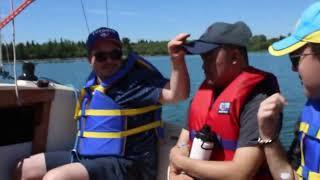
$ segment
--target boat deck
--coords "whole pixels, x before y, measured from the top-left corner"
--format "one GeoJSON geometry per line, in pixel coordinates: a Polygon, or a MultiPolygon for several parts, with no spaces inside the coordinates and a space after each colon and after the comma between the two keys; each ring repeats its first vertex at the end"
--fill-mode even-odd
{"type": "Polygon", "coordinates": [[[177,141],[181,131],[181,127],[175,124],[166,122],[164,125],[165,131],[165,137],[164,141],[160,143],[159,160],[158,178],[156,179],[161,180],[166,180],[167,178],[167,168],[169,164],[169,157],[170,149],[175,145],[177,141]]]}

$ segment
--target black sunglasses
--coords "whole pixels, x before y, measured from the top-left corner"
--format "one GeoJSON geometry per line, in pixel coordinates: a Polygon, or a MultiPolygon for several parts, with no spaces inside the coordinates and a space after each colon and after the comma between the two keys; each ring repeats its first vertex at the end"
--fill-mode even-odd
{"type": "Polygon", "coordinates": [[[107,60],[109,57],[112,60],[121,60],[122,58],[122,50],[120,49],[115,49],[109,52],[105,51],[97,51],[92,54],[94,55],[97,62],[103,62],[107,60]]]}
{"type": "Polygon", "coordinates": [[[301,58],[305,57],[303,56],[314,55],[318,55],[318,53],[309,53],[305,54],[289,54],[290,60],[292,64],[292,66],[296,69],[298,66],[300,62],[301,58]]]}

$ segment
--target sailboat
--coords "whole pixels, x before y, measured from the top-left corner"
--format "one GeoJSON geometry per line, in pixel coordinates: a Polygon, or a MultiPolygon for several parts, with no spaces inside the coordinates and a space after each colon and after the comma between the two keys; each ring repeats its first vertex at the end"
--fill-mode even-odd
{"type": "MultiPolygon", "coordinates": [[[[76,134],[76,122],[73,117],[77,99],[77,90],[67,86],[51,82],[45,87],[39,86],[39,83],[34,81],[16,80],[15,83],[0,83],[0,110],[2,126],[4,130],[0,132],[1,137],[0,146],[0,179],[6,180],[11,178],[12,171],[18,161],[31,155],[43,152],[62,150],[69,150],[73,147],[76,134]]],[[[171,147],[175,145],[180,130],[177,126],[165,124],[166,135],[165,140],[161,142],[160,148],[158,178],[162,180],[167,178],[167,168],[169,161],[169,152],[171,147]]],[[[0,33],[2,28],[7,24],[24,9],[35,0],[24,0],[20,6],[3,20],[0,23],[0,33]]],[[[0,54],[0,68],[2,69],[3,65],[2,60],[2,54],[0,54]]],[[[1,35],[0,35],[0,48],[1,46],[1,35]]]]}

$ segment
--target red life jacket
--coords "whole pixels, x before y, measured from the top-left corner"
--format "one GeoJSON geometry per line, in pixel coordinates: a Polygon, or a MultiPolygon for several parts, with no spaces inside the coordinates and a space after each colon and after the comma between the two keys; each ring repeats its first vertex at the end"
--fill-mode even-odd
{"type": "MultiPolygon", "coordinates": [[[[204,81],[195,95],[190,106],[188,119],[189,121],[190,143],[192,143],[195,133],[201,129],[206,123],[210,126],[213,134],[215,134],[215,138],[218,142],[215,142],[213,151],[212,152],[211,160],[224,161],[232,160],[236,149],[237,149],[237,141],[239,136],[240,126],[240,115],[243,107],[248,97],[257,85],[267,78],[267,76],[272,76],[275,81],[276,86],[277,84],[276,79],[272,74],[249,67],[236,77],[223,91],[217,98],[213,89],[213,88],[204,81]]],[[[279,91],[277,86],[275,92],[279,91]]]]}

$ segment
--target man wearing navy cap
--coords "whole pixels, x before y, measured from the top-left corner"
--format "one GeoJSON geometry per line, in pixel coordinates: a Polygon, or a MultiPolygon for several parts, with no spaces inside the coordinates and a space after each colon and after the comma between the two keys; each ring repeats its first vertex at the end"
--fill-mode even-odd
{"type": "MultiPolygon", "coordinates": [[[[249,66],[247,52],[246,48],[251,36],[251,32],[248,26],[243,22],[229,23],[219,22],[211,25],[199,39],[184,46],[187,53],[192,54],[199,54],[203,62],[202,66],[205,76],[204,80],[195,94],[190,105],[188,113],[187,126],[182,130],[176,146],[171,149],[170,158],[170,168],[169,175],[171,180],[180,178],[213,179],[241,179],[245,180],[250,179],[272,179],[264,160],[264,153],[257,141],[259,136],[257,121],[257,115],[259,104],[270,95],[278,91],[278,85],[275,76],[249,66]],[[189,158],[189,154],[192,143],[196,135],[204,126],[210,127],[214,143],[210,159],[193,159],[189,158]]],[[[198,148],[205,150],[204,146],[198,148]]]]}
{"type": "Polygon", "coordinates": [[[186,99],[189,94],[189,78],[184,59],[184,52],[182,46],[189,34],[180,34],[168,43],[168,49],[171,59],[172,71],[170,81],[163,77],[155,67],[141,57],[133,53],[128,55],[127,59],[122,59],[122,44],[118,34],[115,30],[108,28],[99,28],[89,35],[86,45],[88,52],[88,60],[93,70],[89,76],[81,93],[75,115],[78,122],[78,131],[73,151],[48,152],[35,155],[20,162],[17,166],[17,179],[75,179],[79,180],[134,179],[155,179],[157,174],[158,137],[162,137],[161,104],[174,103],[186,99]]]}
{"type": "Polygon", "coordinates": [[[264,145],[264,149],[269,166],[273,176],[276,179],[320,179],[320,2],[316,2],[304,11],[296,26],[296,28],[290,36],[273,44],[269,48],[269,53],[275,56],[280,56],[288,54],[292,64],[292,71],[297,72],[302,83],[305,95],[308,99],[302,111],[299,119],[297,123],[297,128],[295,134],[295,138],[288,153],[289,157],[288,160],[285,152],[278,138],[278,132],[274,130],[279,128],[279,114],[283,111],[284,107],[288,102],[282,95],[278,93],[273,95],[261,103],[259,110],[258,117],[260,136],[261,141],[264,145]]]}

